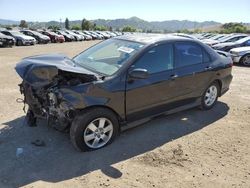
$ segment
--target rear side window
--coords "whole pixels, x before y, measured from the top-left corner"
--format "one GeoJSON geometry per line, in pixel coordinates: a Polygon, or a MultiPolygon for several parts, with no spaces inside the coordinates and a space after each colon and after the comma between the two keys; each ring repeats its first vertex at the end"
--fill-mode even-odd
{"type": "MultiPolygon", "coordinates": [[[[176,66],[178,67],[182,67],[191,65],[198,64],[203,62],[203,50],[200,46],[196,44],[183,42],[180,42],[175,44],[175,54],[176,66]]],[[[206,54],[204,61],[209,61],[209,57],[208,54],[206,54]]]]}
{"type": "Polygon", "coordinates": [[[145,69],[151,74],[165,71],[173,69],[173,45],[171,44],[163,44],[152,48],[143,55],[134,65],[135,68],[140,68],[145,69]]]}

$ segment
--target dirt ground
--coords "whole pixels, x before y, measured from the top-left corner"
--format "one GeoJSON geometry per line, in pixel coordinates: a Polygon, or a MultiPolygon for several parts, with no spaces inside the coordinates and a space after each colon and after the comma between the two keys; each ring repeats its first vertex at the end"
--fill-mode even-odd
{"type": "Polygon", "coordinates": [[[71,57],[97,42],[75,42],[72,43],[41,45],[0,49],[0,188],[11,187],[89,187],[93,188],[98,187],[160,187],[164,188],[169,187],[250,187],[250,69],[245,67],[233,66],[233,80],[230,91],[219,99],[218,104],[211,110],[205,112],[195,108],[190,110],[159,118],[133,129],[124,132],[109,146],[96,151],[81,153],[76,151],[71,144],[67,133],[61,133],[47,126],[44,122],[40,121],[38,127],[29,127],[24,124],[24,118],[23,105],[15,101],[20,96],[17,84],[21,81],[14,69],[16,63],[22,58],[28,56],[47,53],[63,53],[71,57]],[[30,143],[39,138],[44,141],[46,145],[38,148],[30,143]],[[23,153],[16,157],[17,148],[23,148],[23,153]]]}

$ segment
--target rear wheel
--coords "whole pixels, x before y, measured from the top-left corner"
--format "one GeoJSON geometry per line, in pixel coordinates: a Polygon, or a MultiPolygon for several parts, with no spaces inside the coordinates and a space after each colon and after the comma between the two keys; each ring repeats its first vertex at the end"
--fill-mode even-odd
{"type": "Polygon", "coordinates": [[[202,96],[201,103],[201,108],[207,110],[212,108],[216,103],[219,95],[220,89],[219,84],[217,82],[213,82],[205,91],[202,96]]]}
{"type": "Polygon", "coordinates": [[[70,130],[70,137],[72,142],[76,149],[82,151],[95,150],[103,147],[107,145],[112,142],[117,135],[118,133],[118,121],[116,116],[112,111],[102,108],[96,108],[94,109],[85,111],[81,114],[77,115],[72,123],[70,130]]]}
{"type": "Polygon", "coordinates": [[[241,64],[245,66],[250,66],[250,54],[246,54],[248,55],[243,56],[240,61],[240,65],[241,64]]]}

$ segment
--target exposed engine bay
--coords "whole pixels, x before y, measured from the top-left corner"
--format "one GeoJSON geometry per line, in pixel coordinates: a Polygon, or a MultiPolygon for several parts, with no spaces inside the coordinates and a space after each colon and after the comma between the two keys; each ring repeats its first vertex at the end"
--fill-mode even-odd
{"type": "MultiPolygon", "coordinates": [[[[19,63],[16,68],[17,71],[23,80],[21,84],[19,84],[20,88],[20,92],[25,96],[23,102],[29,106],[26,117],[27,123],[31,126],[35,126],[37,118],[46,118],[49,125],[61,131],[66,129],[70,124],[75,116],[76,110],[74,106],[70,105],[69,101],[66,101],[63,95],[60,91],[63,88],[67,88],[72,87],[90,82],[97,80],[96,76],[86,71],[82,72],[77,68],[72,70],[72,66],[68,68],[64,64],[63,69],[55,64],[35,63],[28,58],[23,60],[23,62],[19,63]]],[[[37,61],[41,56],[35,59],[37,61]]],[[[59,58],[63,58],[60,55],[59,58]]],[[[70,59],[65,59],[68,61],[70,59]]],[[[32,60],[34,59],[32,56],[32,60]]]]}

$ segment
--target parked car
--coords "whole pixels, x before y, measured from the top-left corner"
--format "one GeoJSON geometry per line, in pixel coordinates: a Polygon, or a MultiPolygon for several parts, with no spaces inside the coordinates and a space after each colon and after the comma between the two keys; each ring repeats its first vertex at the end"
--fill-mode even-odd
{"type": "Polygon", "coordinates": [[[93,37],[95,38],[93,39],[96,39],[101,40],[105,38],[101,35],[93,31],[84,31],[88,33],[93,37]]]}
{"type": "Polygon", "coordinates": [[[82,35],[84,38],[84,40],[92,40],[92,37],[89,35],[82,33],[84,32],[78,31],[72,31],[75,33],[79,35],[82,35]]]}
{"type": "Polygon", "coordinates": [[[35,38],[25,35],[22,33],[18,31],[10,30],[3,30],[5,31],[0,31],[4,34],[15,38],[16,42],[17,47],[18,46],[27,45],[33,45],[37,43],[35,42],[37,42],[35,38]]]}
{"type": "Polygon", "coordinates": [[[36,41],[40,44],[46,44],[50,42],[50,38],[47,36],[35,31],[29,30],[21,30],[20,32],[28,36],[30,36],[36,39],[36,41]]]}
{"type": "Polygon", "coordinates": [[[89,31],[83,31],[83,33],[91,36],[93,40],[98,39],[98,36],[97,35],[92,33],[89,31]]]}
{"type": "Polygon", "coordinates": [[[197,38],[201,40],[208,39],[216,35],[213,33],[204,33],[200,35],[197,37],[197,38]]]}
{"type": "Polygon", "coordinates": [[[0,33],[0,47],[12,47],[15,43],[15,39],[13,37],[5,35],[2,33],[0,33]]]}
{"type": "Polygon", "coordinates": [[[250,46],[245,46],[247,47],[242,47],[234,48],[230,50],[230,55],[231,53],[232,57],[234,63],[238,63],[246,66],[250,66],[250,46]]]}
{"type": "Polygon", "coordinates": [[[216,35],[208,39],[203,39],[202,42],[210,46],[214,45],[214,44],[218,43],[218,40],[223,38],[224,37],[228,36],[224,34],[219,34],[217,35],[216,35]]]}
{"type": "Polygon", "coordinates": [[[104,38],[104,36],[103,35],[98,33],[95,31],[88,31],[91,33],[95,35],[96,35],[98,40],[103,40],[104,38]]]}
{"type": "Polygon", "coordinates": [[[109,31],[103,31],[112,37],[114,37],[119,36],[113,32],[109,31]]]}
{"type": "Polygon", "coordinates": [[[214,49],[228,52],[233,48],[248,46],[250,46],[250,36],[246,37],[234,42],[227,42],[218,44],[213,46],[214,49]]]}
{"type": "Polygon", "coordinates": [[[196,40],[198,40],[195,36],[183,33],[172,33],[171,35],[175,36],[179,36],[188,38],[196,40]]]}
{"type": "Polygon", "coordinates": [[[57,34],[62,35],[64,36],[66,42],[68,42],[75,41],[75,37],[74,36],[67,33],[61,30],[56,31],[57,34]]]}
{"type": "Polygon", "coordinates": [[[107,39],[111,38],[111,35],[107,34],[106,32],[100,31],[95,31],[95,33],[100,34],[98,35],[102,36],[103,39],[107,39]]]}
{"type": "Polygon", "coordinates": [[[69,127],[72,144],[81,151],[98,149],[112,142],[119,132],[139,122],[144,121],[156,116],[199,106],[203,109],[210,109],[216,104],[217,98],[227,92],[232,78],[232,59],[220,55],[206,45],[197,40],[163,35],[151,35],[136,34],[111,38],[90,48],[71,59],[61,55],[46,55],[34,56],[23,59],[16,67],[17,72],[23,80],[20,86],[20,91],[25,95],[25,102],[30,106],[26,117],[28,124],[36,124],[36,117],[46,117],[50,126],[55,126],[61,130],[69,127]]]}
{"type": "Polygon", "coordinates": [[[49,37],[52,43],[57,43],[57,42],[61,43],[65,42],[65,39],[63,35],[60,35],[54,32],[50,31],[45,31],[41,30],[43,31],[39,31],[40,33],[49,37]]]}
{"type": "Polygon", "coordinates": [[[230,42],[234,42],[241,39],[246,37],[250,35],[244,34],[228,34],[230,35],[226,35],[226,36],[214,41],[215,42],[211,42],[210,45],[210,46],[214,47],[213,46],[220,43],[230,42]]]}
{"type": "Polygon", "coordinates": [[[122,33],[117,31],[113,31],[113,33],[117,35],[118,36],[120,36],[124,34],[122,33]]]}
{"type": "Polygon", "coordinates": [[[85,38],[81,35],[77,34],[72,31],[68,30],[65,30],[66,33],[71,35],[74,36],[76,41],[83,41],[84,39],[85,38]]]}

